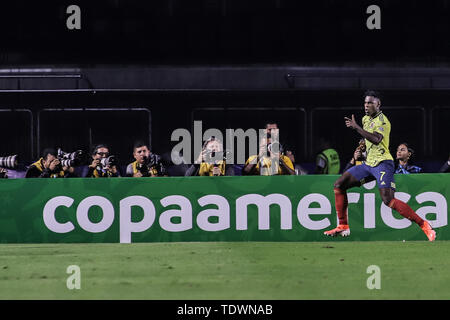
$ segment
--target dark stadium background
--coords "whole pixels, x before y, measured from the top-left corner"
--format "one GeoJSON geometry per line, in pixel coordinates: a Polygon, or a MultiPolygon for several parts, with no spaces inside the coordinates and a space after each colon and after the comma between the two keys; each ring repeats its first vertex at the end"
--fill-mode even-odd
{"type": "Polygon", "coordinates": [[[24,162],[37,159],[42,147],[60,145],[68,152],[103,142],[108,144],[124,164],[130,161],[133,140],[139,138],[149,139],[154,152],[161,154],[171,150],[170,134],[177,128],[191,129],[193,120],[203,120],[203,128],[260,128],[266,119],[278,121],[281,128],[281,138],[293,148],[298,162],[312,164],[320,137],[327,138],[340,154],[343,167],[357,145],[358,136],[344,125],[343,117],[354,113],[358,120],[363,116],[363,92],[367,89],[378,89],[383,95],[383,107],[392,124],[391,153],[404,140],[416,149],[416,162],[429,172],[436,171],[449,156],[450,148],[448,129],[450,121],[450,1],[385,1],[211,0],[99,1],[20,1],[1,3],[0,13],[0,155],[20,154],[24,162]],[[81,30],[66,29],[66,8],[73,3],[81,7],[81,30]],[[368,30],[366,8],[374,3],[381,8],[382,30],[368,30]]]}

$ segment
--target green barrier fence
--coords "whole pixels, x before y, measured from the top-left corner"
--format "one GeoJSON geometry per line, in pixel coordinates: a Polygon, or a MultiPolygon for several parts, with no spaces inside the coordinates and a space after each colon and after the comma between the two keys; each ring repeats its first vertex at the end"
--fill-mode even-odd
{"type": "MultiPolygon", "coordinates": [[[[93,179],[76,178],[70,179],[0,179],[0,242],[9,243],[108,242],[112,243],[184,241],[330,241],[322,232],[336,226],[337,220],[334,205],[333,184],[337,176],[308,175],[304,176],[282,176],[216,177],[181,177],[93,179]]],[[[335,241],[396,240],[427,240],[419,227],[382,204],[375,181],[361,187],[348,190],[351,237],[339,239],[335,241]]],[[[448,200],[450,196],[450,174],[415,174],[411,175],[396,175],[397,192],[396,197],[408,203],[422,218],[426,218],[437,231],[437,240],[450,240],[448,221],[448,200]]]]}

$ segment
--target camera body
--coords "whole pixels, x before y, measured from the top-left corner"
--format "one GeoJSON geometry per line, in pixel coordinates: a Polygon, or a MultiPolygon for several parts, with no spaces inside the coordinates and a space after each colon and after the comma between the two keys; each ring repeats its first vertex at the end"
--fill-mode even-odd
{"type": "Polygon", "coordinates": [[[159,156],[155,154],[151,153],[148,157],[144,157],[144,162],[141,164],[136,165],[138,170],[139,170],[143,177],[147,177],[151,176],[150,171],[154,166],[159,174],[161,174],[161,169],[157,167],[160,166],[161,160],[159,156]]]}
{"type": "Polygon", "coordinates": [[[205,153],[204,162],[205,162],[209,164],[216,164],[224,158],[224,152],[220,151],[208,151],[205,153]]]}
{"type": "Polygon", "coordinates": [[[111,167],[117,165],[117,158],[113,155],[111,155],[105,158],[101,158],[99,164],[100,165],[102,169],[106,169],[107,167],[111,167]]]}
{"type": "Polygon", "coordinates": [[[207,151],[205,154],[204,158],[204,162],[211,164],[218,165],[220,161],[227,161],[231,160],[233,156],[232,152],[228,150],[223,150],[225,151],[207,151]]]}

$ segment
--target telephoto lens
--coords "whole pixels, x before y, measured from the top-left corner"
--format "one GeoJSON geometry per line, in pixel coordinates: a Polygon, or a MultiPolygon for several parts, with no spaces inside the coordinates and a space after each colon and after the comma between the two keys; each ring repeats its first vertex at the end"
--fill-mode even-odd
{"type": "Polygon", "coordinates": [[[0,167],[6,168],[13,169],[18,165],[18,155],[11,155],[13,156],[0,157],[0,167]]]}
{"type": "Polygon", "coordinates": [[[62,167],[71,167],[75,166],[75,160],[69,159],[61,159],[60,162],[62,167]]]}
{"type": "Polygon", "coordinates": [[[58,148],[57,154],[58,160],[59,158],[62,165],[63,166],[72,167],[81,165],[86,159],[86,154],[81,150],[77,150],[73,152],[68,153],[63,151],[61,148],[58,148]]]}

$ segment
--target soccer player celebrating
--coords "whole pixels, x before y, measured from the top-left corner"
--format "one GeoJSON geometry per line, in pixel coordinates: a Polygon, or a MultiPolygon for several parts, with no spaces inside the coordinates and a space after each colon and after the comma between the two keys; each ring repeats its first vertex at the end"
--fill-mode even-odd
{"type": "Polygon", "coordinates": [[[362,128],[356,123],[354,115],[350,118],[345,117],[345,125],[355,130],[365,139],[367,156],[366,160],[362,165],[354,166],[344,173],[334,184],[335,201],[335,205],[339,222],[337,227],[323,233],[329,236],[350,236],[350,231],[348,221],[348,200],[346,190],[353,187],[360,186],[366,182],[376,179],[380,192],[383,203],[398,212],[404,217],[418,224],[426,235],[429,241],[434,241],[436,236],[435,232],[427,221],[422,219],[413,211],[411,207],[404,202],[394,198],[395,187],[394,178],[394,172],[395,170],[393,158],[389,151],[389,138],[391,127],[390,122],[380,109],[381,101],[378,93],[374,91],[368,91],[364,94],[365,99],[364,103],[365,115],[362,120],[363,127],[362,128]]]}

